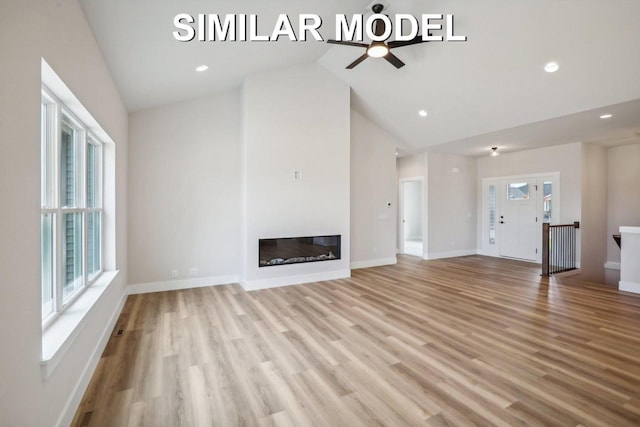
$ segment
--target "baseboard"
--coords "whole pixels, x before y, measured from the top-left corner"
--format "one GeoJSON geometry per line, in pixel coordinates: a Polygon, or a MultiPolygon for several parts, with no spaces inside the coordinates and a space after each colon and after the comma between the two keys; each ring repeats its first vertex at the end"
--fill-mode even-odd
{"type": "Polygon", "coordinates": [[[640,283],[624,281],[620,281],[619,284],[619,290],[622,291],[636,293],[640,293],[640,283]]]}
{"type": "Polygon", "coordinates": [[[291,276],[248,281],[240,282],[245,291],[251,291],[285,286],[339,279],[347,278],[351,277],[350,270],[338,270],[333,271],[291,276]]]}
{"type": "Polygon", "coordinates": [[[351,262],[350,266],[352,270],[357,269],[368,268],[380,266],[397,264],[397,260],[396,256],[391,258],[387,258],[368,260],[351,262]]]}
{"type": "Polygon", "coordinates": [[[470,250],[463,250],[447,252],[434,253],[424,254],[423,259],[434,260],[439,259],[459,257],[479,254],[477,249],[472,249],[470,250]]]}
{"type": "Polygon", "coordinates": [[[129,285],[127,288],[130,295],[147,293],[168,291],[204,287],[234,283],[238,283],[239,279],[238,275],[228,275],[226,276],[202,277],[187,279],[158,282],[152,282],[129,285]]]}
{"type": "Polygon", "coordinates": [[[100,339],[96,345],[74,389],[58,421],[55,425],[58,427],[69,426],[73,420],[73,418],[100,359],[118,319],[126,301],[128,294],[125,288],[118,304],[104,330],[100,339]]]}
{"type": "Polygon", "coordinates": [[[621,264],[618,262],[613,262],[609,261],[604,264],[604,268],[606,269],[613,270],[620,270],[621,268],[621,264]]]}

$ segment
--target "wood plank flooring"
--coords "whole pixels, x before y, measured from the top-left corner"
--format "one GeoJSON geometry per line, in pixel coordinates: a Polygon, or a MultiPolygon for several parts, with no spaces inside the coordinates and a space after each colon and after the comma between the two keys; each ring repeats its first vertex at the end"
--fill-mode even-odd
{"type": "Polygon", "coordinates": [[[476,256],[445,260],[422,261],[412,257],[401,257],[398,265],[353,271],[353,278],[246,293],[237,285],[130,296],[74,418],[73,426],[476,426],[640,426],[640,297],[600,285],[562,282],[540,278],[538,265],[476,256]]]}

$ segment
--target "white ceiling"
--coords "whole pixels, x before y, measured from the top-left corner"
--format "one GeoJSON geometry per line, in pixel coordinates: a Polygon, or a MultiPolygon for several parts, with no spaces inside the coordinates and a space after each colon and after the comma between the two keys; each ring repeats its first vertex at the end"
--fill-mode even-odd
{"type": "Polygon", "coordinates": [[[294,43],[283,41],[277,43],[201,42],[180,43],[173,39],[173,17],[178,13],[256,13],[266,27],[272,26],[278,14],[316,13],[324,17],[323,36],[332,37],[335,14],[363,13],[371,0],[276,0],[212,0],[208,1],[142,0],[82,0],[84,9],[127,107],[132,111],[200,96],[240,85],[246,75],[315,60],[351,86],[354,107],[397,137],[406,153],[430,149],[478,156],[494,145],[511,150],[578,141],[627,141],[637,137],[640,124],[640,77],[640,0],[479,0],[392,0],[387,13],[455,13],[456,34],[468,35],[466,43],[427,43],[393,50],[408,65],[398,71],[384,60],[368,59],[352,71],[343,68],[364,52],[361,48],[334,46],[316,42],[294,43]],[[544,73],[545,62],[556,60],[562,68],[555,74],[544,73]],[[615,111],[615,116],[606,122],[599,119],[600,112],[615,111]],[[195,73],[194,67],[206,63],[211,67],[206,73],[195,73]],[[423,108],[430,112],[427,118],[418,117],[417,111],[423,108]]]}

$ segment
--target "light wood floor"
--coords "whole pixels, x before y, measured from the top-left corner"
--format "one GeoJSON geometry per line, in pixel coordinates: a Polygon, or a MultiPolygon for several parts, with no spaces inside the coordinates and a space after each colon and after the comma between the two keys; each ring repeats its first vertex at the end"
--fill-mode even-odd
{"type": "Polygon", "coordinates": [[[420,261],[412,257],[401,257],[398,265],[353,271],[354,278],[246,293],[237,285],[130,296],[74,419],[73,426],[308,426],[403,426],[531,425],[640,426],[640,298],[599,285],[579,283],[565,284],[540,278],[536,265],[476,256],[436,261],[420,261]]]}

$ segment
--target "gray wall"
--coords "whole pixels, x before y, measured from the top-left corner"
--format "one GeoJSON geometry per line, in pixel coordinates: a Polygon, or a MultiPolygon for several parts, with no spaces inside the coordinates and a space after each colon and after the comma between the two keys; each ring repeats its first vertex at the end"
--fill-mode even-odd
{"type": "MultiPolygon", "coordinates": [[[[612,234],[619,234],[619,226],[640,226],[640,144],[629,145],[609,148],[607,152],[607,171],[606,176],[607,202],[607,229],[605,237],[606,244],[607,262],[620,263],[620,250],[611,237],[612,234]]],[[[615,285],[619,280],[619,270],[606,270],[606,282],[615,285]]]]}
{"type": "Polygon", "coordinates": [[[240,273],[243,284],[251,288],[302,277],[319,280],[331,272],[349,275],[350,241],[350,90],[348,85],[317,64],[309,64],[252,75],[243,84],[243,168],[245,204],[244,209],[242,269],[240,273]],[[295,264],[269,268],[258,268],[258,239],[267,238],[324,235],[340,234],[342,246],[341,259],[329,262],[295,264]],[[295,180],[294,171],[302,172],[302,179],[295,180]]]}
{"type": "Polygon", "coordinates": [[[399,144],[392,136],[356,111],[351,110],[351,191],[350,198],[351,266],[384,264],[395,262],[396,249],[397,195],[395,147],[399,144]]]}
{"type": "Polygon", "coordinates": [[[607,193],[607,166],[606,147],[584,143],[582,159],[582,204],[581,227],[581,279],[596,283],[604,283],[604,264],[606,260],[606,252],[607,240],[606,236],[607,224],[607,209],[606,205],[607,193]]]}
{"type": "Polygon", "coordinates": [[[178,269],[178,279],[189,279],[189,269],[198,268],[198,277],[238,276],[240,249],[240,193],[241,97],[238,89],[198,99],[131,113],[129,123],[129,246],[129,284],[171,281],[171,269],[178,269]]]}
{"type": "Polygon", "coordinates": [[[429,258],[435,258],[475,253],[477,249],[477,195],[476,191],[477,171],[477,158],[450,154],[428,153],[428,250],[429,258]]]}
{"type": "Polygon", "coordinates": [[[421,177],[425,177],[425,203],[426,209],[424,213],[426,226],[423,232],[424,237],[423,242],[424,258],[438,258],[464,255],[476,252],[476,203],[477,196],[475,191],[477,175],[476,158],[449,154],[433,153],[423,153],[398,159],[398,180],[421,177]]]}
{"type": "Polygon", "coordinates": [[[0,332],[4,342],[0,357],[0,426],[54,426],[68,407],[71,412],[75,410],[71,398],[84,390],[75,390],[108,323],[123,295],[126,275],[126,224],[127,114],[79,3],[74,0],[51,1],[47,0],[3,0],[0,15],[0,53],[2,60],[0,71],[0,135],[0,145],[3,153],[0,157],[0,199],[2,203],[2,219],[0,229],[0,332]],[[116,253],[115,266],[121,273],[86,316],[84,325],[50,378],[44,380],[41,376],[42,332],[40,299],[40,133],[41,57],[45,59],[80,101],[115,142],[116,155],[115,174],[116,194],[115,199],[116,213],[107,220],[115,222],[116,253]]]}

